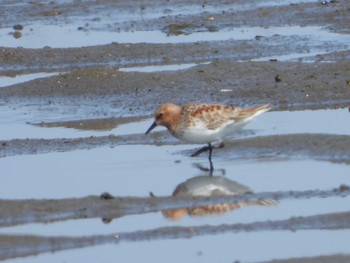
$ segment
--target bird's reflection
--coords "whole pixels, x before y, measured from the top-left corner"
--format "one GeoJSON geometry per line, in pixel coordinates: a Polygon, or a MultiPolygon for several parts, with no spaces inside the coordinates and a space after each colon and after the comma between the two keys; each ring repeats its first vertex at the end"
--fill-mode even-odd
{"type": "MultiPolygon", "coordinates": [[[[252,190],[248,187],[228,179],[222,176],[200,176],[194,177],[178,185],[171,196],[178,197],[201,196],[230,196],[248,193],[252,193],[252,190]]],[[[178,220],[187,215],[190,216],[202,216],[220,214],[247,206],[257,205],[266,206],[274,205],[278,202],[274,200],[259,200],[255,201],[250,201],[234,203],[224,203],[205,206],[200,206],[188,208],[182,208],[169,210],[165,210],[161,213],[166,217],[173,220],[178,220]]]]}
{"type": "Polygon", "coordinates": [[[219,169],[211,170],[211,169],[206,167],[199,163],[194,163],[193,166],[200,170],[200,171],[205,172],[210,176],[213,176],[214,174],[214,170],[216,175],[220,175],[224,176],[226,174],[226,170],[224,169],[219,169]]]}
{"type": "MultiPolygon", "coordinates": [[[[224,169],[217,169],[214,176],[211,170],[204,167],[204,168],[199,164],[195,164],[194,166],[201,171],[201,175],[193,177],[179,184],[175,189],[172,194],[173,197],[184,197],[194,204],[193,206],[173,209],[167,209],[168,207],[169,198],[165,197],[158,199],[157,195],[150,191],[150,198],[141,198],[139,205],[134,203],[136,200],[124,200],[126,208],[133,203],[133,214],[138,208],[140,215],[144,213],[144,205],[148,206],[149,205],[154,206],[154,202],[158,202],[159,208],[164,216],[172,220],[179,220],[186,216],[198,217],[202,216],[223,214],[223,213],[248,206],[258,205],[261,206],[269,206],[278,204],[276,200],[259,200],[221,203],[208,205],[196,205],[196,200],[191,198],[198,196],[208,197],[237,196],[245,194],[254,193],[250,188],[246,186],[226,178],[224,169]]],[[[105,223],[110,223],[113,219],[128,215],[130,215],[124,211],[110,211],[110,216],[106,216],[101,220],[105,223]]],[[[101,200],[111,200],[117,198],[106,192],[100,195],[101,200]]]]}

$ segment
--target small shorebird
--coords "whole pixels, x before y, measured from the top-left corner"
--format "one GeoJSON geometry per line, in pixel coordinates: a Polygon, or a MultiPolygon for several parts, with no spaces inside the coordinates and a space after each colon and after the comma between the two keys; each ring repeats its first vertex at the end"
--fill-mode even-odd
{"type": "Polygon", "coordinates": [[[239,130],[250,121],[257,116],[271,109],[270,106],[266,104],[255,107],[245,108],[235,106],[216,104],[193,103],[182,106],[183,107],[170,103],[165,103],[157,109],[154,116],[155,120],[146,132],[146,135],[158,125],[165,126],[172,135],[177,138],[186,142],[201,144],[207,143],[208,145],[200,149],[191,155],[192,157],[196,156],[205,151],[209,151],[210,173],[214,170],[211,158],[212,156],[213,144],[223,148],[223,140],[226,136],[239,130]]]}

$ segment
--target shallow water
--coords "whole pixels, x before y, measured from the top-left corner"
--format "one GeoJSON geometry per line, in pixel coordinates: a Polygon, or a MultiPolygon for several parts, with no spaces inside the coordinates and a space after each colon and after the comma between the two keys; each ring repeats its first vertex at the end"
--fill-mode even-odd
{"type": "MultiPolygon", "coordinates": [[[[57,199],[95,195],[108,192],[116,196],[135,196],[146,197],[151,192],[158,196],[170,196],[177,185],[191,178],[208,174],[196,168],[196,164],[207,166],[206,155],[194,158],[183,155],[183,150],[195,148],[194,145],[163,146],[127,145],[112,148],[108,147],[33,155],[19,155],[0,159],[0,164],[3,170],[3,180],[7,183],[0,186],[0,199],[21,199],[32,198],[57,199]]],[[[211,236],[206,235],[187,240],[168,240],[104,246],[100,248],[89,247],[82,250],[49,254],[26,258],[24,262],[44,262],[48,260],[55,262],[66,259],[86,260],[96,251],[104,251],[104,256],[98,260],[106,262],[115,257],[127,258],[133,261],[140,260],[144,257],[147,250],[154,251],[155,247],[160,251],[158,257],[165,260],[169,253],[177,260],[192,260],[203,259],[205,263],[217,258],[227,260],[232,258],[246,261],[267,260],[277,257],[314,256],[319,254],[320,248],[326,254],[339,253],[350,253],[350,249],[337,239],[347,237],[350,231],[311,230],[292,233],[283,231],[230,234],[211,236]],[[309,240],[317,249],[304,251],[300,241],[309,240]],[[174,246],[182,248],[184,252],[176,255],[172,252],[174,246]],[[224,245],[214,251],[210,248],[217,242],[230,245],[224,245]],[[126,249],[137,249],[137,255],[124,254],[126,249]],[[260,246],[256,253],[250,254],[251,246],[260,246]],[[233,253],[231,248],[233,243],[238,249],[233,253]],[[268,244],[262,241],[269,239],[268,244]],[[279,242],[283,237],[284,243],[279,242]]],[[[49,224],[32,224],[1,228],[0,234],[31,234],[43,236],[88,236],[96,234],[110,235],[169,226],[194,226],[227,224],[286,219],[298,215],[306,216],[343,211],[349,201],[349,197],[343,198],[334,197],[325,199],[317,198],[306,200],[284,200],[273,206],[250,206],[219,215],[200,217],[185,217],[178,222],[167,219],[160,213],[124,216],[105,225],[101,219],[71,220],[49,224]]],[[[215,176],[221,176],[248,187],[256,192],[279,191],[301,191],[313,189],[331,189],[343,184],[350,185],[348,174],[348,165],[310,160],[291,159],[279,160],[249,159],[243,160],[231,159],[229,155],[222,157],[216,156],[214,151],[215,176]]],[[[295,112],[274,112],[266,113],[246,127],[251,131],[247,136],[315,132],[337,134],[348,134],[349,128],[346,121],[349,117],[347,110],[332,110],[305,111],[295,112]],[[330,122],[325,123],[320,116],[326,117],[330,122]]],[[[58,127],[41,127],[25,124],[18,130],[14,120],[8,125],[13,129],[22,131],[24,135],[7,132],[8,139],[17,138],[30,134],[33,138],[52,138],[56,135],[71,137],[86,136],[110,133],[120,134],[143,133],[151,121],[148,117],[145,121],[126,123],[108,131],[82,131],[78,129],[58,127]]]]}
{"type": "MultiPolygon", "coordinates": [[[[327,156],[323,161],[311,153],[285,155],[278,152],[281,148],[271,149],[275,155],[262,157],[254,152],[243,155],[235,147],[235,140],[269,136],[308,134],[343,135],[348,136],[350,130],[349,113],[347,109],[292,111],[272,111],[264,114],[240,132],[231,137],[226,149],[214,149],[214,176],[222,177],[256,193],[272,192],[272,196],[282,191],[291,195],[271,205],[262,206],[255,203],[220,214],[193,217],[187,209],[187,215],[176,221],[166,218],[162,212],[170,207],[164,204],[148,212],[139,204],[127,203],[129,213],[112,214],[119,207],[118,198],[134,197],[147,198],[152,194],[159,197],[171,196],[176,188],[187,181],[208,175],[207,153],[195,158],[188,157],[199,146],[177,142],[161,127],[148,136],[143,135],[153,120],[146,112],[137,116],[119,118],[119,107],[104,102],[112,98],[105,98],[97,106],[83,103],[74,97],[62,97],[62,104],[51,104],[50,98],[43,104],[41,96],[28,99],[24,97],[13,100],[0,100],[0,151],[18,141],[34,145],[34,150],[4,154],[0,161],[1,172],[0,201],[16,200],[25,206],[42,199],[47,202],[27,213],[17,215],[14,207],[9,207],[14,219],[24,219],[14,222],[4,223],[0,229],[0,261],[11,248],[13,252],[6,262],[108,262],[112,260],[134,262],[144,260],[158,262],[178,261],[187,262],[233,262],[237,260],[245,262],[260,262],[266,260],[337,254],[350,255],[350,249],[347,243],[350,233],[349,226],[342,227],[341,221],[332,221],[324,228],[318,220],[293,228],[293,222],[299,218],[333,213],[348,212],[349,194],[335,195],[341,184],[345,193],[349,184],[349,159],[343,158],[341,164],[335,154],[342,154],[341,149],[329,145],[327,156]],[[69,206],[62,212],[55,211],[53,203],[64,203],[66,199],[75,198],[78,205],[85,197],[98,196],[106,191],[116,197],[114,205],[100,212],[90,212],[99,205],[99,198],[85,206],[81,205],[75,210],[69,206]],[[121,143],[88,144],[79,147],[80,139],[105,137],[121,143]],[[239,227],[236,231],[220,231],[225,225],[252,224],[250,232],[239,227]],[[49,146],[56,138],[73,144],[71,148],[49,146]],[[315,194],[297,199],[292,197],[292,191],[311,191],[315,194]],[[43,151],[38,144],[32,143],[33,139],[47,140],[48,146],[43,151]],[[335,194],[327,197],[317,194],[317,190],[328,191],[335,194]],[[43,210],[51,221],[36,218],[43,210]],[[1,239],[6,241],[7,235],[15,235],[2,247],[1,239]],[[271,227],[255,227],[264,222],[271,222],[271,227]],[[142,231],[156,230],[157,234],[145,235],[142,231]],[[182,227],[189,232],[176,232],[176,227],[182,227]],[[30,251],[37,256],[24,256],[24,251],[30,251]],[[278,220],[286,220],[292,220],[278,226],[278,220]],[[69,238],[63,242],[55,239],[63,236],[69,238]],[[37,247],[36,238],[43,239],[42,244],[37,247]],[[105,211],[111,217],[99,218],[105,211]],[[77,237],[85,237],[86,241],[75,241],[77,237]],[[204,227],[218,227],[208,232],[204,227]],[[30,242],[20,245],[28,236],[30,242]],[[74,104],[64,103],[69,98],[74,104]],[[99,241],[94,235],[103,235],[99,241]],[[201,231],[195,232],[196,227],[202,227],[201,231]],[[166,227],[174,232],[166,232],[166,227]]],[[[51,11],[23,22],[24,27],[19,38],[14,38],[12,24],[4,24],[0,30],[1,46],[8,56],[21,49],[8,51],[4,47],[18,47],[40,49],[48,54],[55,48],[76,48],[119,43],[131,48],[138,43],[158,43],[176,45],[182,43],[194,44],[201,41],[217,44],[216,50],[229,42],[238,45],[248,44],[259,50],[259,43],[273,49],[278,45],[289,47],[275,53],[265,51],[248,57],[253,61],[277,60],[282,61],[317,61],[317,56],[350,49],[350,37],[325,24],[292,22],[275,26],[254,26],[252,18],[247,19],[247,26],[213,28],[211,33],[208,28],[197,26],[177,35],[169,34],[154,21],[161,21],[163,16],[177,19],[182,16],[203,15],[206,23],[219,18],[224,12],[253,10],[265,7],[300,5],[315,2],[307,0],[290,1],[238,2],[234,5],[214,2],[204,5],[196,3],[173,3],[156,6],[141,5],[132,10],[125,6],[118,12],[103,6],[91,6],[86,1],[84,8],[69,9],[70,1],[51,2],[51,11]],[[67,7],[66,13],[56,13],[55,4],[67,7]],[[127,27],[135,21],[135,26],[127,27]]],[[[215,59],[226,59],[229,53],[213,59],[174,61],[169,65],[166,52],[161,58],[143,58],[147,63],[143,66],[132,67],[129,61],[138,61],[138,57],[125,58],[119,61],[77,62],[78,67],[107,67],[116,66],[115,70],[128,74],[139,72],[185,71],[201,64],[215,63],[215,59]],[[154,60],[164,60],[164,65],[154,65],[154,60]]],[[[1,65],[2,72],[14,68],[22,72],[14,77],[0,77],[0,87],[12,89],[12,85],[42,78],[43,82],[63,72],[49,72],[51,68],[65,69],[66,64],[49,65],[39,73],[30,74],[26,65],[14,64],[1,65]]],[[[27,1],[5,1],[0,6],[17,8],[34,3],[27,1]]],[[[233,90],[225,87],[217,90],[230,96],[233,90]]],[[[319,3],[327,11],[337,5],[319,3]]],[[[318,101],[318,105],[331,105],[331,101],[318,101]]],[[[244,64],[246,59],[236,59],[244,64]]],[[[182,20],[174,20],[180,26],[182,20]]],[[[348,222],[346,213],[342,219],[348,222]]],[[[42,67],[34,62],[33,67],[42,67]]]]}
{"type": "Polygon", "coordinates": [[[309,48],[293,55],[281,55],[273,58],[283,61],[305,56],[310,56],[310,53],[315,55],[335,51],[344,50],[348,50],[350,46],[350,41],[348,35],[339,33],[333,33],[322,27],[302,27],[298,26],[278,27],[243,27],[227,30],[221,30],[217,32],[197,32],[172,36],[160,31],[148,31],[116,32],[108,30],[78,30],[76,25],[53,26],[51,25],[32,25],[29,29],[25,29],[22,33],[22,37],[17,39],[8,34],[14,30],[11,28],[6,28],[0,29],[0,35],[3,39],[1,45],[5,47],[14,47],[33,48],[37,49],[46,47],[55,48],[63,48],[82,47],[100,45],[104,45],[114,43],[131,44],[142,43],[170,43],[174,44],[179,43],[192,43],[200,41],[251,40],[256,38],[271,39],[272,42],[285,41],[287,45],[289,41],[283,40],[283,37],[294,37],[296,42],[303,42],[309,48]],[[272,40],[277,37],[282,40],[272,40]],[[59,37],[60,41],[55,40],[59,37]]]}
{"type": "MultiPolygon", "coordinates": [[[[94,136],[104,136],[112,134],[116,135],[143,134],[153,120],[148,116],[137,118],[121,118],[79,119],[75,120],[74,117],[79,117],[67,115],[67,118],[73,118],[72,120],[62,120],[62,115],[55,111],[45,113],[45,118],[52,121],[45,121],[40,112],[40,108],[31,107],[30,114],[27,110],[19,109],[11,109],[5,106],[0,108],[0,116],[3,121],[0,136],[2,140],[20,139],[31,138],[29,139],[40,138],[48,139],[59,138],[74,138],[94,136]]],[[[311,110],[288,112],[289,111],[277,112],[270,112],[263,115],[247,126],[243,133],[233,136],[237,138],[251,135],[253,136],[262,135],[311,133],[348,135],[350,128],[350,115],[347,109],[311,110]]],[[[159,131],[164,130],[163,128],[158,128],[154,131],[159,131]]]]}
{"type": "Polygon", "coordinates": [[[55,76],[61,74],[58,72],[49,72],[51,73],[45,72],[41,72],[43,73],[26,74],[13,76],[14,77],[0,77],[0,87],[5,87],[13,85],[19,83],[21,83],[36,79],[42,78],[46,78],[51,76],[55,76]]]}

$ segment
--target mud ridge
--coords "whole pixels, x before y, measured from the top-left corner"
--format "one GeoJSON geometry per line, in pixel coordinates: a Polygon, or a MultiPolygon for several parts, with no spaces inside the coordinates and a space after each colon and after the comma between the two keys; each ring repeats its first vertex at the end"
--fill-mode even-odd
{"type": "Polygon", "coordinates": [[[288,191],[286,192],[271,192],[230,196],[206,197],[183,197],[179,198],[165,197],[138,198],[134,197],[112,197],[107,200],[100,197],[93,196],[81,198],[62,199],[52,200],[31,199],[25,200],[0,200],[0,204],[3,209],[1,213],[0,226],[5,226],[32,223],[46,223],[65,220],[91,218],[116,218],[129,215],[157,212],[164,210],[216,204],[221,203],[235,203],[262,200],[272,200],[279,201],[287,199],[301,199],[316,198],[339,197],[347,197],[350,193],[349,186],[343,185],[338,188],[330,190],[288,191]]]}
{"type": "Polygon", "coordinates": [[[100,235],[80,237],[47,237],[31,235],[24,235],[20,236],[10,235],[0,235],[0,259],[5,259],[28,256],[48,252],[53,252],[77,248],[100,245],[109,243],[132,242],[173,239],[194,238],[200,236],[248,232],[271,231],[286,231],[313,230],[329,230],[350,229],[350,212],[343,212],[301,217],[293,217],[289,219],[272,221],[262,221],[244,224],[224,224],[216,226],[209,225],[185,227],[165,227],[149,230],[121,233],[112,233],[108,235],[100,235]],[[1,245],[3,242],[5,246],[1,245]]]}
{"type": "MultiPolygon", "coordinates": [[[[233,159],[248,158],[275,157],[278,158],[302,158],[306,157],[318,160],[324,160],[334,162],[339,162],[350,163],[350,136],[346,135],[314,134],[289,134],[285,135],[277,135],[263,136],[227,141],[225,147],[214,151],[216,156],[225,156],[233,159]]],[[[105,136],[97,136],[73,139],[66,138],[58,139],[17,139],[6,141],[0,141],[0,158],[18,155],[33,154],[40,154],[52,152],[65,152],[80,149],[92,149],[102,147],[116,147],[120,145],[177,145],[181,143],[169,135],[165,132],[157,132],[150,136],[146,136],[141,134],[118,136],[113,135],[105,136]]],[[[185,154],[190,155],[196,149],[195,144],[190,151],[184,151],[185,154]]]]}

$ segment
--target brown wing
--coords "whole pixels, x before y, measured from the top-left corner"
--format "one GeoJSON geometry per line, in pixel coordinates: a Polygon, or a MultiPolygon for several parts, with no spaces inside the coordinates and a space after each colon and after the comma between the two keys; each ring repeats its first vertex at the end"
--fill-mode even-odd
{"type": "Polygon", "coordinates": [[[218,104],[189,104],[184,106],[183,106],[182,110],[183,118],[185,118],[186,122],[199,122],[208,129],[214,130],[224,125],[235,122],[240,113],[242,108],[238,107],[218,104]]]}

